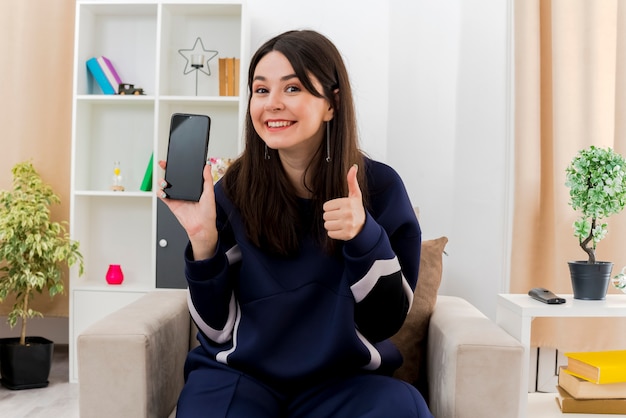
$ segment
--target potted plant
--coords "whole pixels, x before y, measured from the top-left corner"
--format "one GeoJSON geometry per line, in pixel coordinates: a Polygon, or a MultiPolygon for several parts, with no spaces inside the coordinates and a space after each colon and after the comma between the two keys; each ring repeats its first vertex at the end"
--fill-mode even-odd
{"type": "Polygon", "coordinates": [[[569,266],[571,275],[574,299],[605,299],[613,264],[609,262],[596,260],[596,245],[607,235],[607,225],[603,219],[622,211],[626,203],[626,162],[622,156],[609,148],[605,149],[591,146],[578,152],[566,169],[566,184],[570,189],[570,204],[572,208],[580,212],[580,216],[573,224],[574,236],[578,238],[580,247],[588,256],[587,261],[570,261],[569,266]]]}
{"type": "Polygon", "coordinates": [[[47,288],[50,298],[64,291],[62,275],[65,266],[70,267],[78,263],[79,275],[83,274],[83,261],[78,242],[70,240],[64,225],[50,220],[50,204],[60,203],[60,198],[55,194],[50,186],[44,183],[31,162],[22,162],[13,166],[13,189],[0,191],[0,303],[10,298],[14,299],[14,304],[8,315],[7,321],[12,328],[21,320],[21,332],[19,338],[0,338],[0,371],[3,385],[11,389],[20,389],[46,386],[50,370],[53,348],[53,343],[45,338],[27,336],[27,324],[29,319],[43,314],[32,309],[30,303],[34,296],[47,288]]]}

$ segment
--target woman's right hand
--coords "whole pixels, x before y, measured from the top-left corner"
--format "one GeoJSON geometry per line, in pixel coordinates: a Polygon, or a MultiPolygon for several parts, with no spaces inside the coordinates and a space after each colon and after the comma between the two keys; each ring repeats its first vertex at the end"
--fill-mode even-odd
{"type": "MultiPolygon", "coordinates": [[[[187,233],[192,246],[193,254],[195,260],[201,260],[211,258],[215,253],[218,240],[218,234],[216,224],[216,208],[214,192],[214,187],[210,164],[206,164],[203,171],[203,175],[204,181],[202,194],[198,202],[172,199],[167,198],[167,184],[164,179],[159,179],[159,192],[158,196],[164,204],[165,203],[178,220],[187,233]]],[[[166,161],[160,160],[158,163],[163,170],[166,170],[166,161]]]]}

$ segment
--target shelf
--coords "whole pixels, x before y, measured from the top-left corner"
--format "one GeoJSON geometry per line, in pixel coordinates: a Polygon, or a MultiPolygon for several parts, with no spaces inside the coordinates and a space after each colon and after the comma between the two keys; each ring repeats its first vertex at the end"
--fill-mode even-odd
{"type": "Polygon", "coordinates": [[[85,69],[85,62],[90,58],[103,55],[110,59],[124,83],[130,83],[145,90],[146,94],[155,94],[156,90],[157,25],[158,9],[156,2],[141,4],[133,3],[77,2],[77,14],[75,60],[76,75],[75,86],[76,94],[87,94],[99,91],[85,69]]]}
{"type": "Polygon", "coordinates": [[[156,19],[157,11],[157,2],[149,0],[136,0],[132,2],[121,0],[98,0],[88,1],[81,1],[81,16],[83,20],[87,20],[96,16],[102,16],[124,18],[140,18],[143,16],[151,16],[156,19]]]}
{"type": "Polygon", "coordinates": [[[129,2],[121,0],[77,0],[75,33],[70,204],[70,236],[79,243],[84,259],[85,274],[78,278],[76,269],[70,269],[70,380],[77,381],[75,340],[79,333],[95,320],[133,300],[140,294],[156,289],[157,275],[180,278],[183,252],[188,238],[183,235],[184,245],[168,234],[179,233],[182,227],[155,195],[156,183],[164,174],[156,162],[166,159],[171,115],[175,113],[207,114],[211,119],[208,157],[235,158],[243,148],[242,136],[246,105],[244,80],[240,80],[240,96],[219,96],[219,58],[235,57],[240,59],[240,68],[247,68],[247,34],[244,2],[236,0],[190,0],[186,1],[136,0],[129,2]],[[86,69],[86,60],[104,55],[112,62],[122,81],[144,89],[145,95],[105,95],[86,69]],[[208,63],[209,76],[199,72],[196,96],[196,73],[183,74],[188,63],[178,50],[192,48],[199,36],[205,48],[219,52],[208,63]],[[108,285],[104,278],[109,264],[120,264],[124,273],[123,285],[108,285]],[[153,192],[140,191],[141,186],[151,155],[153,159],[153,192]],[[116,162],[121,170],[123,192],[110,191],[116,162]],[[157,254],[167,251],[173,262],[157,268],[157,254]],[[163,226],[164,236],[157,237],[157,225],[163,226]],[[158,241],[170,242],[166,247],[157,246],[158,241]]]}
{"type": "MultiPolygon", "coordinates": [[[[136,104],[142,105],[155,103],[156,98],[152,95],[116,95],[94,94],[82,94],[76,96],[77,102],[94,104],[105,103],[136,104]]],[[[231,105],[235,107],[239,105],[240,101],[239,96],[195,96],[177,95],[175,96],[159,96],[159,101],[163,102],[182,103],[196,103],[222,105],[231,105]]]]}
{"type": "Polygon", "coordinates": [[[213,105],[226,106],[231,106],[236,107],[240,104],[240,100],[238,96],[162,96],[159,101],[166,103],[193,104],[213,105]]]}
{"type": "Polygon", "coordinates": [[[217,96],[219,92],[219,58],[233,57],[242,58],[242,5],[234,3],[228,4],[203,4],[199,3],[191,4],[164,4],[161,17],[160,74],[159,93],[163,96],[194,96],[196,87],[196,74],[190,73],[184,74],[186,62],[185,58],[179,54],[179,50],[193,48],[197,38],[201,38],[204,49],[217,52],[217,55],[208,61],[208,67],[204,69],[212,75],[200,73],[197,78],[198,85],[197,89],[200,95],[217,96]]]}
{"type": "Polygon", "coordinates": [[[116,0],[78,0],[76,12],[76,32],[73,128],[72,133],[72,186],[71,235],[81,243],[87,275],[92,270],[101,270],[112,260],[124,260],[130,271],[147,270],[151,273],[139,281],[147,287],[155,287],[156,198],[154,192],[142,192],[140,188],[149,159],[153,156],[153,182],[163,175],[156,162],[166,158],[171,114],[176,113],[196,113],[211,116],[211,125],[208,157],[236,158],[243,147],[242,130],[246,102],[244,97],[219,96],[219,57],[238,57],[244,69],[248,43],[244,39],[244,4],[240,1],[223,0],[214,2],[200,0],[178,1],[138,0],[131,2],[116,0]],[[102,95],[85,68],[86,59],[101,55],[109,57],[123,81],[145,89],[147,95],[102,95]],[[195,90],[195,74],[183,74],[187,62],[178,49],[191,48],[199,36],[203,41],[204,47],[219,52],[207,65],[211,75],[198,74],[198,97],[195,90]],[[113,180],[113,168],[117,162],[120,166],[124,192],[109,191],[113,180]]]}
{"type": "Polygon", "coordinates": [[[155,195],[153,191],[146,191],[148,192],[140,191],[136,192],[128,191],[114,192],[116,191],[103,191],[81,190],[77,190],[73,193],[77,196],[90,197],[107,197],[124,199],[125,198],[151,198],[155,195]]]}
{"type": "Polygon", "coordinates": [[[96,104],[104,102],[107,103],[123,103],[124,105],[129,104],[139,104],[143,105],[148,104],[153,104],[155,101],[155,96],[151,95],[116,95],[94,94],[82,94],[76,96],[76,102],[96,104]]]}
{"type": "Polygon", "coordinates": [[[626,316],[626,295],[622,294],[607,294],[605,300],[582,300],[574,299],[572,294],[560,295],[566,299],[566,303],[552,305],[543,303],[533,299],[529,296],[524,294],[500,294],[498,298],[500,306],[509,310],[517,315],[524,317],[622,317],[626,316]]]}
{"type": "Polygon", "coordinates": [[[146,293],[155,289],[144,285],[130,284],[124,282],[119,285],[110,285],[106,283],[104,276],[102,276],[101,281],[96,283],[97,282],[91,282],[79,283],[72,287],[72,291],[86,291],[109,292],[141,292],[146,293]]]}

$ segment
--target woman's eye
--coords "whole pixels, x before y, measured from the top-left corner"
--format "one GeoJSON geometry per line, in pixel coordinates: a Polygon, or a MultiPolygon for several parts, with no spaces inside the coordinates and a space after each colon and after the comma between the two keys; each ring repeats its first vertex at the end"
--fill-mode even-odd
{"type": "Polygon", "coordinates": [[[300,88],[296,86],[289,86],[286,88],[286,92],[292,93],[295,92],[299,92],[300,90],[300,88]]]}
{"type": "Polygon", "coordinates": [[[265,88],[263,87],[259,87],[255,89],[254,88],[254,93],[257,94],[264,94],[268,92],[269,91],[265,88]]]}

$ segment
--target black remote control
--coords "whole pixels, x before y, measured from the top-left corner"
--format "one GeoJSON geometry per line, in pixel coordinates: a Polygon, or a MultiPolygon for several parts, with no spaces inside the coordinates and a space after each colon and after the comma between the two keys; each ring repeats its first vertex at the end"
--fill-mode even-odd
{"type": "Polygon", "coordinates": [[[537,300],[547,304],[562,304],[566,302],[565,299],[557,296],[552,292],[544,288],[532,288],[528,293],[528,295],[537,300]]]}

